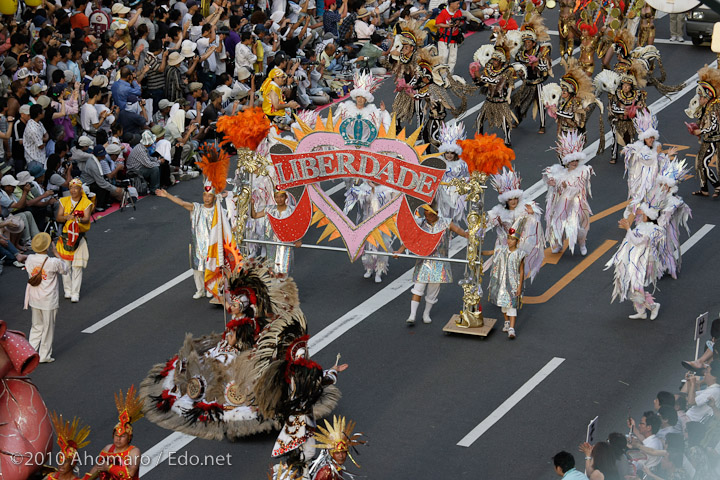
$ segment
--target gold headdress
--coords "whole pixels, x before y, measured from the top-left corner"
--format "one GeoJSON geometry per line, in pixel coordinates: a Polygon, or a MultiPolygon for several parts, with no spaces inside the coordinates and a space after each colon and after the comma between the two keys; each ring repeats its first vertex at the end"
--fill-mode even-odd
{"type": "Polygon", "coordinates": [[[523,24],[520,29],[521,33],[521,38],[524,40],[528,38],[539,43],[549,42],[550,38],[547,27],[544,24],[544,20],[542,16],[534,12],[523,24]]]}
{"type": "Polygon", "coordinates": [[[716,98],[720,92],[720,69],[714,68],[706,65],[698,71],[698,87],[696,93],[702,96],[712,98],[716,98]]]}
{"type": "Polygon", "coordinates": [[[72,462],[76,455],[79,449],[85,447],[90,443],[87,439],[90,432],[90,427],[86,425],[82,427],[80,421],[77,417],[73,418],[72,422],[63,419],[62,415],[58,416],[56,412],[51,412],[51,418],[57,437],[57,441],[64,459],[68,459],[72,462]]]}
{"type": "Polygon", "coordinates": [[[399,34],[401,43],[405,45],[411,45],[418,47],[424,45],[427,34],[422,27],[422,23],[415,20],[411,20],[406,22],[402,25],[400,34],[399,34]]]}
{"type": "Polygon", "coordinates": [[[630,54],[635,47],[636,43],[636,40],[634,36],[630,31],[626,29],[621,29],[617,34],[614,39],[614,48],[617,54],[622,58],[626,59],[630,57],[630,54]]]}
{"type": "Polygon", "coordinates": [[[132,423],[143,417],[142,409],[143,403],[136,391],[134,385],[132,385],[124,396],[121,389],[119,394],[115,394],[115,401],[118,414],[118,423],[114,428],[114,433],[120,436],[124,434],[132,435],[132,423]]]}
{"type": "Polygon", "coordinates": [[[366,443],[358,438],[363,435],[360,433],[353,433],[355,426],[355,421],[346,421],[346,417],[342,417],[333,416],[333,421],[332,425],[325,419],[325,427],[318,425],[318,430],[314,433],[317,444],[317,448],[328,450],[330,454],[337,452],[346,452],[353,463],[359,467],[350,453],[349,450],[357,445],[366,443]]]}
{"type": "Polygon", "coordinates": [[[584,104],[595,101],[595,97],[593,93],[593,87],[591,79],[580,65],[577,59],[572,57],[567,61],[563,60],[562,63],[566,73],[560,79],[561,87],[565,87],[569,92],[579,98],[584,104]]]}

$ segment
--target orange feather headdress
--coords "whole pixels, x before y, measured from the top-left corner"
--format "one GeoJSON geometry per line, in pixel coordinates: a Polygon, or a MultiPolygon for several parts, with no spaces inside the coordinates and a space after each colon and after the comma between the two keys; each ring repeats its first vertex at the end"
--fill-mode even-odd
{"type": "Polygon", "coordinates": [[[485,134],[481,135],[476,135],[473,139],[461,140],[457,142],[462,148],[461,158],[467,163],[470,173],[477,171],[489,175],[497,174],[504,167],[512,169],[511,161],[515,160],[515,155],[514,151],[506,146],[503,140],[499,138],[494,134],[490,135],[485,134]]]}

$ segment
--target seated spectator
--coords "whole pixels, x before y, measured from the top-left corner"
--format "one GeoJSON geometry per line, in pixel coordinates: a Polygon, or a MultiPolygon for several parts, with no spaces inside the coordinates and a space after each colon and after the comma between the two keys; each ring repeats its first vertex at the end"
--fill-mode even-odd
{"type": "Polygon", "coordinates": [[[387,73],[387,70],[379,65],[380,58],[389,54],[389,51],[385,51],[381,48],[384,38],[380,35],[376,33],[373,33],[370,38],[362,47],[358,53],[356,67],[362,70],[368,70],[374,75],[383,75],[387,73]]]}
{"type": "Polygon", "coordinates": [[[682,432],[680,427],[678,424],[678,416],[674,406],[662,405],[658,411],[658,415],[661,421],[661,427],[656,434],[663,442],[668,434],[676,433],[681,434],[682,432]]]}
{"type": "Polygon", "coordinates": [[[12,262],[12,265],[18,268],[24,268],[24,263],[28,256],[20,252],[20,251],[11,239],[11,235],[21,233],[22,227],[13,220],[8,219],[6,220],[0,220],[0,258],[4,258],[5,262],[12,262]]]}
{"type": "Polygon", "coordinates": [[[342,50],[338,51],[336,45],[332,43],[328,43],[330,44],[326,45],[320,58],[320,61],[323,66],[324,70],[330,74],[343,70],[343,65],[340,60],[343,54],[342,50]]]}
{"type": "Polygon", "coordinates": [[[26,210],[27,202],[27,196],[32,186],[27,184],[23,187],[21,196],[17,197],[14,192],[19,183],[12,175],[4,175],[0,181],[0,206],[2,217],[6,219],[10,216],[19,217],[22,225],[21,245],[22,249],[29,245],[31,238],[39,232],[38,228],[31,212],[26,210]]]}
{"type": "Polygon", "coordinates": [[[689,373],[686,377],[687,379],[687,403],[690,407],[687,411],[687,416],[690,421],[695,422],[704,422],[713,416],[713,410],[709,402],[711,398],[715,405],[720,406],[720,386],[717,382],[717,376],[720,375],[720,366],[714,363],[704,369],[704,376],[702,380],[702,384],[708,386],[703,390],[699,390],[698,377],[689,373]]]}
{"type": "Polygon", "coordinates": [[[81,173],[80,178],[84,185],[88,187],[96,196],[96,211],[101,212],[108,206],[109,197],[112,197],[119,201],[122,197],[123,191],[119,188],[114,186],[106,180],[102,174],[102,168],[98,159],[92,154],[92,150],[94,143],[90,137],[84,135],[79,138],[77,146],[71,149],[72,160],[79,166],[81,173]]]}
{"type": "MultiPolygon", "coordinates": [[[[632,440],[632,446],[636,448],[641,445],[650,449],[657,450],[661,450],[664,448],[662,441],[656,434],[660,430],[661,422],[658,416],[653,411],[646,411],[641,419],[640,423],[636,425],[633,419],[628,419],[628,424],[635,436],[632,440]]],[[[661,457],[648,454],[645,460],[636,461],[636,467],[639,471],[646,466],[652,470],[660,464],[661,457]]]]}
{"type": "Polygon", "coordinates": [[[63,161],[58,153],[54,153],[48,157],[47,164],[47,170],[45,175],[46,183],[46,189],[53,191],[61,196],[69,187],[69,182],[73,179],[71,162],[63,163],[63,161]]]}
{"type": "Polygon", "coordinates": [[[697,371],[701,369],[713,359],[714,347],[717,338],[720,338],[720,318],[713,320],[710,330],[711,339],[707,344],[707,348],[703,354],[698,359],[689,362],[685,361],[681,362],[684,367],[691,371],[697,371]]]}
{"type": "Polygon", "coordinates": [[[160,162],[165,163],[163,159],[159,161],[151,155],[154,151],[155,136],[149,131],[145,131],[142,135],[139,143],[131,151],[126,163],[128,172],[137,174],[144,178],[148,184],[149,192],[154,195],[155,190],[160,189],[160,162]]]}
{"type": "Polygon", "coordinates": [[[122,146],[112,143],[105,148],[105,155],[102,156],[101,165],[103,170],[103,174],[112,182],[116,179],[119,173],[123,171],[125,166],[124,159],[122,155],[122,146]]]}
{"type": "Polygon", "coordinates": [[[556,474],[564,480],[588,480],[587,476],[575,468],[575,460],[572,454],[562,450],[553,457],[553,462],[556,474]]]}

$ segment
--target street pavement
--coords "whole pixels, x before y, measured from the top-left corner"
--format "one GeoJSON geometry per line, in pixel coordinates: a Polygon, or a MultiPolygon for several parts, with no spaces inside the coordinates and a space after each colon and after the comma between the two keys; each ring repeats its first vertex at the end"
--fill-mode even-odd
{"type": "MultiPolygon", "coordinates": [[[[692,358],[694,317],[708,310],[713,319],[720,309],[714,272],[720,270],[716,228],[699,238],[684,255],[679,279],[662,278],[655,296],[662,305],[657,321],[630,321],[631,303],[610,304],[612,272],[602,269],[625,234],[617,226],[620,209],[592,223],[587,244],[590,256],[607,241],[616,242],[593,263],[566,251],[556,264],[546,264],[524,294],[539,299],[520,310],[516,340],[509,341],[497,325],[488,338],[443,334],[442,327],[461,306],[461,290],[456,283],[443,286],[439,302],[432,310],[433,323],[406,327],[410,298],[407,273],[415,263],[409,259],[390,260],[390,272],[381,285],[364,278],[361,263],[350,264],[345,254],[304,249],[297,251],[293,274],[300,291],[301,305],[316,343],[311,348],[315,360],[328,368],[339,352],[350,367],[338,378],[343,397],[335,413],[354,419],[369,441],[356,458],[362,469],[348,464],[349,471],[366,478],[433,479],[439,478],[520,479],[553,479],[552,455],[561,450],[573,452],[580,465],[583,455],[577,451],[590,420],[599,415],[596,439],[603,440],[612,431],[626,432],[625,419],[650,408],[657,390],[677,390],[683,371],[679,361],[692,358]],[[490,426],[468,446],[456,445],[483,421],[490,426]],[[566,286],[550,296],[555,284],[566,286]],[[342,326],[342,335],[331,334],[342,326]]],[[[223,309],[192,299],[193,283],[188,277],[90,334],[81,332],[188,271],[189,216],[185,210],[162,198],[148,197],[139,202],[136,211],[117,212],[93,222],[88,238],[91,255],[78,304],[63,300],[58,314],[52,364],[41,364],[32,375],[49,408],[67,416],[78,415],[93,428],[87,453],[97,453],[109,442],[117,417],[112,394],[140,382],[153,364],[164,361],[178,352],[187,331],[199,335],[223,329],[223,309]]],[[[165,456],[146,457],[142,476],[151,480],[206,478],[265,479],[275,434],[258,435],[236,442],[191,440],[141,419],[134,426],[134,442],[143,452],[165,450],[165,456]]],[[[526,190],[540,180],[542,169],[554,162],[555,123],[549,118],[546,135],[537,135],[538,123],[528,118],[512,133],[517,168],[526,190]]],[[[594,168],[592,208],[596,214],[620,205],[628,193],[622,163],[609,165],[610,150],[590,161],[594,168]]],[[[658,114],[662,144],[680,145],[681,153],[693,165],[698,145],[683,124],[692,88],[683,97],[676,97],[658,114]]],[[[709,48],[660,43],[669,85],[683,81],[716,58],[709,48]]],[[[30,332],[30,313],[21,309],[27,273],[6,266],[0,289],[3,318],[12,328],[30,332]]],[[[692,208],[691,233],[718,222],[718,202],[689,194],[699,186],[694,177],[680,185],[680,194],[692,208]]],[[[487,30],[468,37],[460,50],[456,72],[469,79],[467,68],[473,53],[489,36],[487,30]]],[[[172,187],[172,193],[188,201],[201,201],[201,181],[195,180],[172,187]]],[[[387,79],[375,97],[392,105],[392,81],[387,79]]],[[[588,124],[589,144],[597,139],[597,110],[588,124]]],[[[657,38],[668,39],[668,20],[657,21],[657,38]]],[[[500,310],[484,302],[485,316],[501,319],[500,310]]],[[[321,232],[312,226],[304,242],[313,244],[321,232]]],[[[555,29],[557,12],[547,12],[549,28],[555,29]]],[[[453,264],[455,282],[463,277],[462,265],[453,264]]],[[[486,195],[489,209],[497,202],[494,190],[486,195]]],[[[661,99],[655,89],[649,89],[649,104],[661,99]]],[[[464,120],[472,134],[476,112],[464,120]]],[[[553,81],[558,81],[564,70],[557,65],[553,81]]],[[[488,235],[484,248],[491,248],[495,236],[488,235]]],[[[536,198],[544,210],[545,195],[536,198]]],[[[473,96],[471,107],[482,100],[473,96]]],[[[333,196],[341,202],[342,191],[333,196]]]]}

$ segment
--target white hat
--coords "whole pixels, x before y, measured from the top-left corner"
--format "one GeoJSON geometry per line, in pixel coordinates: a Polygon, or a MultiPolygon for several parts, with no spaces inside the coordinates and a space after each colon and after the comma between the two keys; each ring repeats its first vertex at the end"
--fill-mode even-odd
{"type": "Polygon", "coordinates": [[[453,152],[458,155],[462,155],[462,148],[457,143],[458,140],[465,140],[466,136],[463,122],[457,122],[453,124],[445,123],[444,122],[440,128],[439,137],[441,144],[438,149],[439,153],[453,152]]]}
{"type": "Polygon", "coordinates": [[[17,72],[17,78],[20,79],[24,79],[30,76],[30,72],[27,68],[23,67],[24,68],[20,68],[17,72]]]}
{"type": "Polygon", "coordinates": [[[17,185],[24,185],[33,181],[33,176],[27,171],[22,171],[17,174],[17,185]]]}
{"type": "Polygon", "coordinates": [[[11,175],[4,175],[0,181],[0,186],[14,186],[12,187],[18,186],[19,182],[11,175]]]}
{"type": "Polygon", "coordinates": [[[92,86],[100,86],[98,87],[104,88],[108,86],[109,82],[108,76],[100,74],[102,75],[96,75],[92,80],[90,84],[92,86]]]}
{"type": "Polygon", "coordinates": [[[371,74],[373,73],[363,74],[356,71],[353,78],[354,89],[349,92],[352,99],[356,99],[358,95],[364,97],[369,104],[374,101],[374,97],[373,92],[379,87],[379,80],[371,74]]]}
{"type": "Polygon", "coordinates": [[[119,144],[112,143],[107,146],[105,150],[108,155],[113,155],[120,154],[122,150],[122,148],[119,144]]]}
{"type": "Polygon", "coordinates": [[[22,105],[19,109],[19,113],[29,115],[30,113],[30,105],[26,104],[24,105],[22,105]]]}
{"type": "Polygon", "coordinates": [[[94,143],[92,139],[89,136],[83,135],[78,139],[78,142],[79,146],[84,147],[88,147],[93,145],[94,143]]]}
{"type": "Polygon", "coordinates": [[[125,14],[132,10],[121,3],[114,3],[112,7],[112,15],[125,14]]]}
{"type": "Polygon", "coordinates": [[[244,67],[240,67],[240,68],[237,73],[238,80],[242,81],[250,77],[250,73],[248,69],[244,67]]]}
{"type": "Polygon", "coordinates": [[[144,131],[141,137],[140,143],[145,146],[147,146],[151,145],[156,142],[156,137],[151,131],[147,130],[145,131],[144,131]]]}
{"type": "Polygon", "coordinates": [[[193,57],[197,54],[195,52],[196,50],[196,44],[189,40],[184,40],[182,41],[180,54],[187,58],[193,57]]]}
{"type": "Polygon", "coordinates": [[[174,103],[166,99],[161,99],[158,103],[158,108],[161,110],[172,106],[173,104],[174,103]]]}
{"type": "Polygon", "coordinates": [[[172,52],[168,57],[167,63],[171,66],[176,66],[183,62],[184,56],[177,52],[172,52]]]}

